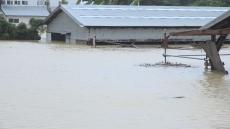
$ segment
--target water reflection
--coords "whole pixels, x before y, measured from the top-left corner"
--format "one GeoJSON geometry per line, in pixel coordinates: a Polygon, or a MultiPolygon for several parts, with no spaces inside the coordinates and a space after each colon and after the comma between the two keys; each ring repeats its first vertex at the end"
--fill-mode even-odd
{"type": "Polygon", "coordinates": [[[230,125],[230,119],[227,117],[225,117],[230,115],[230,90],[230,83],[229,76],[218,73],[207,71],[203,73],[205,74],[204,75],[203,77],[200,81],[200,86],[202,94],[202,96],[198,99],[201,99],[201,101],[204,107],[203,111],[207,113],[204,114],[209,114],[209,117],[206,119],[209,120],[212,124],[212,128],[217,129],[229,129],[230,125]],[[221,118],[221,122],[220,120],[221,118]]]}
{"type": "Polygon", "coordinates": [[[222,98],[224,96],[229,96],[230,98],[230,92],[229,88],[230,84],[229,76],[214,72],[213,72],[208,71],[204,72],[204,75],[201,81],[201,87],[204,88],[203,92],[210,97],[218,97],[222,98]]]}
{"type": "Polygon", "coordinates": [[[224,74],[213,71],[206,70],[204,73],[204,77],[203,75],[204,78],[203,78],[206,83],[207,87],[210,87],[221,86],[225,84],[227,80],[226,81],[226,76],[228,75],[224,75],[224,74]]]}

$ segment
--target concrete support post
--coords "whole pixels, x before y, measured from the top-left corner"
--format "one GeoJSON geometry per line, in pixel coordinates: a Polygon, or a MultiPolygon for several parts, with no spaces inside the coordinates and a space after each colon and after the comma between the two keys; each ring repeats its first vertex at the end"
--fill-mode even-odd
{"type": "Polygon", "coordinates": [[[94,36],[93,39],[92,45],[95,49],[96,47],[96,36],[94,36]]]}
{"type": "Polygon", "coordinates": [[[223,62],[222,62],[218,51],[217,50],[215,42],[210,41],[206,42],[206,43],[202,45],[203,48],[206,53],[207,57],[208,57],[211,64],[212,70],[215,70],[221,72],[225,74],[227,74],[229,73],[225,70],[223,62]]]}
{"type": "Polygon", "coordinates": [[[70,38],[70,44],[76,44],[76,40],[72,38],[70,38]]]}
{"type": "Polygon", "coordinates": [[[76,42],[76,41],[72,36],[71,38],[71,33],[68,33],[64,36],[66,37],[65,42],[71,44],[75,44],[76,42]]]}
{"type": "Polygon", "coordinates": [[[70,39],[69,35],[66,34],[65,41],[65,43],[70,44],[71,42],[70,43],[70,39]]]}
{"type": "Polygon", "coordinates": [[[48,33],[47,31],[46,36],[46,42],[51,42],[52,41],[51,37],[51,33],[48,33]]]}

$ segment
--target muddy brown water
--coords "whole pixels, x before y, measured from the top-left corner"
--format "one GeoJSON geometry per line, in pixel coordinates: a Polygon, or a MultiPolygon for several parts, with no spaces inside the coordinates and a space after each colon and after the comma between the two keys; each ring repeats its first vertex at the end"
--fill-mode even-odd
{"type": "MultiPolygon", "coordinates": [[[[192,67],[188,68],[178,67],[141,67],[140,64],[152,64],[163,61],[162,50],[158,48],[122,48],[103,46],[95,49],[88,46],[70,45],[59,43],[46,43],[6,41],[0,41],[0,129],[230,129],[230,82],[229,75],[226,76],[204,70],[202,61],[173,58],[169,58],[169,61],[191,65],[192,67]]],[[[202,50],[195,49],[193,50],[170,50],[169,54],[204,54],[202,50]]],[[[230,57],[227,56],[222,58],[226,65],[226,69],[230,72],[230,57]]],[[[224,48],[221,53],[230,53],[230,48],[224,48]]]]}

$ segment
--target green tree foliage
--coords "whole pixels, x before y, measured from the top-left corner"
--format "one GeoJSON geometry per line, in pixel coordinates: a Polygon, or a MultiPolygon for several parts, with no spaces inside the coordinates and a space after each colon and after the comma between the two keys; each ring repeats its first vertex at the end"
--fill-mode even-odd
{"type": "Polygon", "coordinates": [[[61,0],[61,4],[68,4],[68,1],[66,0],[61,0]]]}
{"type": "Polygon", "coordinates": [[[2,38],[7,40],[10,39],[10,38],[15,36],[15,31],[14,31],[16,27],[14,26],[16,25],[11,24],[4,20],[0,20],[0,39],[2,39],[2,38]]]}
{"type": "Polygon", "coordinates": [[[193,4],[193,5],[204,6],[225,6],[229,5],[229,2],[222,0],[214,0],[216,1],[212,0],[197,0],[199,1],[195,1],[193,4]]]}
{"type": "MultiPolygon", "coordinates": [[[[159,5],[176,6],[230,6],[230,0],[88,0],[88,3],[101,4],[111,4],[124,5],[128,5],[132,4],[137,5],[138,2],[141,5],[159,5]]],[[[78,1],[79,3],[79,0],[78,1]]]]}
{"type": "Polygon", "coordinates": [[[29,23],[30,23],[30,27],[28,29],[25,23],[19,23],[16,27],[14,24],[8,23],[8,22],[4,20],[0,20],[0,40],[38,40],[40,39],[39,32],[40,30],[40,32],[44,31],[44,27],[42,26],[43,20],[35,19],[32,18],[29,23]]]}
{"type": "Polygon", "coordinates": [[[31,27],[29,28],[35,31],[44,32],[45,31],[45,27],[43,25],[44,20],[39,19],[35,19],[34,18],[30,19],[29,23],[31,27]]]}
{"type": "Polygon", "coordinates": [[[15,33],[15,37],[14,38],[18,40],[28,40],[29,38],[30,37],[26,34],[28,34],[28,30],[26,24],[24,23],[20,23],[17,27],[16,25],[15,33]]]}

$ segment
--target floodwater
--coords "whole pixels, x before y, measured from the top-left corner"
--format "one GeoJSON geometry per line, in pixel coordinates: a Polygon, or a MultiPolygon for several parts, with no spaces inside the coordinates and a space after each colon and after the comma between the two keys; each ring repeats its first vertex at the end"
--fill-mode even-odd
{"type": "MultiPolygon", "coordinates": [[[[163,61],[162,54],[164,50],[157,48],[122,48],[111,46],[100,46],[97,48],[92,48],[88,46],[69,45],[58,43],[54,44],[27,42],[18,42],[0,41],[0,129],[230,129],[230,80],[228,75],[223,75],[204,70],[203,62],[198,60],[193,60],[173,58],[167,59],[172,62],[182,63],[191,65],[191,68],[175,67],[142,67],[141,64],[152,64],[163,61]]],[[[168,54],[205,54],[200,50],[195,49],[193,50],[170,50],[168,54]]],[[[230,71],[230,58],[226,56],[222,58],[225,62],[227,70],[230,71]]],[[[230,53],[230,48],[225,48],[221,53],[230,53]]]]}

